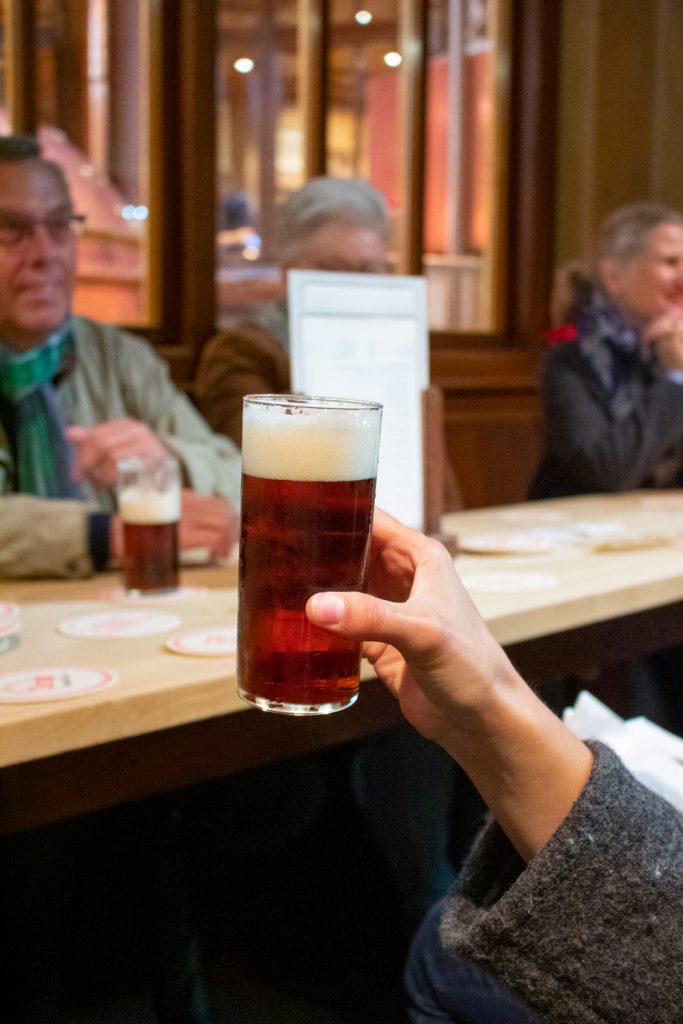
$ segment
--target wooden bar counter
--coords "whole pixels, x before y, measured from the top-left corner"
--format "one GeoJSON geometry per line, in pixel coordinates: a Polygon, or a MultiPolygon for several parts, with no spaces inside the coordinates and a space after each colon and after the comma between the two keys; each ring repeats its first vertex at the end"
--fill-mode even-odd
{"type": "MultiPolygon", "coordinates": [[[[115,576],[102,575],[85,581],[2,581],[0,599],[21,605],[21,646],[0,656],[0,674],[58,665],[98,666],[115,670],[119,681],[111,688],[88,696],[34,704],[0,704],[0,832],[8,832],[345,742],[389,727],[400,720],[399,711],[382,685],[367,674],[358,700],[351,709],[329,716],[298,718],[263,714],[244,705],[235,694],[235,658],[179,656],[164,648],[168,634],[127,640],[89,640],[66,637],[56,630],[66,618],[132,605],[103,598],[102,592],[119,584],[115,576]]],[[[683,549],[676,540],[683,532],[683,492],[642,492],[623,495],[593,496],[464,512],[444,517],[444,531],[457,535],[463,547],[475,547],[484,534],[528,538],[534,530],[538,547],[550,546],[533,554],[460,553],[455,562],[485,620],[526,677],[533,682],[616,663],[643,652],[683,641],[683,549]],[[595,533],[555,539],[552,532],[572,529],[594,523],[595,533]],[[482,589],[491,573],[510,589],[482,589]],[[514,586],[517,577],[531,584],[530,589],[514,586]],[[594,550],[601,544],[623,550],[594,550]],[[608,523],[622,530],[610,534],[608,523]]],[[[231,625],[236,623],[235,567],[185,569],[183,583],[207,588],[205,593],[153,605],[182,619],[174,632],[231,625]]]]}

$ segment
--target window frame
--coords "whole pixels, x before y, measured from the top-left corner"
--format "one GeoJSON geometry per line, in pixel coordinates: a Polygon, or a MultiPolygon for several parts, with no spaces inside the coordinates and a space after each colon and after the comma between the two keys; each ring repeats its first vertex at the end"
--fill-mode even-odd
{"type": "MultiPolygon", "coordinates": [[[[191,381],[200,347],[216,329],[215,254],[215,110],[214,87],[216,0],[148,0],[150,52],[150,204],[149,273],[151,324],[130,328],[151,340],[169,361],[176,380],[191,381]]],[[[534,387],[552,273],[555,136],[554,126],[557,109],[557,67],[560,21],[559,0],[512,0],[509,122],[505,127],[508,177],[499,194],[499,288],[495,301],[505,313],[500,331],[471,334],[453,331],[431,331],[432,378],[446,389],[534,387]]],[[[421,274],[424,164],[426,0],[399,0],[403,68],[401,106],[402,114],[404,204],[399,239],[400,271],[421,274]]],[[[325,173],[325,94],[329,0],[299,0],[298,13],[300,93],[304,98],[306,175],[325,173]]],[[[14,132],[33,132],[36,126],[35,35],[37,0],[8,0],[8,91],[14,132]]]]}

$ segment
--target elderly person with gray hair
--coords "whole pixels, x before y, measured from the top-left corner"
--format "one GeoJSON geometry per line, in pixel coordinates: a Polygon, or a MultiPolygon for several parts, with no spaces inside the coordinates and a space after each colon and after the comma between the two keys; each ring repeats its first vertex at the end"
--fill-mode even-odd
{"type": "Polygon", "coordinates": [[[533,499],[594,492],[615,492],[647,487],[683,486],[683,214],[658,204],[643,201],[616,209],[599,227],[594,268],[570,264],[558,271],[553,306],[557,328],[550,332],[550,341],[571,343],[555,345],[549,353],[543,373],[541,389],[545,429],[545,453],[531,492],[533,499]]]}
{"type": "MultiPolygon", "coordinates": [[[[359,273],[384,273],[390,269],[386,251],[392,232],[386,203],[381,193],[364,180],[315,177],[290,196],[280,211],[279,234],[280,260],[284,271],[294,268],[359,273]]],[[[242,397],[249,393],[284,393],[290,390],[288,318],[286,299],[281,299],[262,307],[254,321],[224,331],[209,341],[203,352],[194,386],[194,397],[200,410],[213,428],[241,444],[242,397]]]]}
{"type": "Polygon", "coordinates": [[[30,136],[0,136],[0,577],[80,577],[102,570],[122,557],[122,529],[115,501],[116,465],[123,458],[174,455],[183,467],[180,535],[181,550],[205,546],[213,558],[227,556],[237,536],[240,475],[240,455],[233,444],[212,432],[188,399],[170,380],[168,367],[145,342],[115,326],[72,314],[77,262],[76,236],[84,218],[75,212],[67,180],[59,165],[43,157],[37,140],[30,136]]]}

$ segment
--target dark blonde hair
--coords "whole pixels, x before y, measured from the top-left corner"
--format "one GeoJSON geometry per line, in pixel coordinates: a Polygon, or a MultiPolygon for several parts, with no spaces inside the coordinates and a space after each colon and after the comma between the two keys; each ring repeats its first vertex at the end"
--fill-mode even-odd
{"type": "Polygon", "coordinates": [[[644,250],[649,232],[663,224],[675,224],[683,227],[683,214],[674,209],[655,202],[643,201],[621,206],[610,213],[599,225],[595,241],[593,263],[571,261],[558,268],[554,277],[550,306],[551,324],[556,326],[566,323],[582,305],[586,303],[599,283],[599,266],[603,261],[628,262],[644,250]]]}

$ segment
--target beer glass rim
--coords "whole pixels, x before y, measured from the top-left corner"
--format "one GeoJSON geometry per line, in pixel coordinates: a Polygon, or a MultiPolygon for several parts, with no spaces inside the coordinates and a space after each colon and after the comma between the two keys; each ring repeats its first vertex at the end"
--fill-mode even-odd
{"type": "Polygon", "coordinates": [[[142,470],[159,469],[163,467],[179,467],[178,459],[169,453],[168,455],[150,456],[129,456],[117,461],[117,470],[121,473],[129,473],[138,470],[142,470]]]}
{"type": "Polygon", "coordinates": [[[290,394],[249,394],[244,396],[244,404],[267,405],[275,405],[285,407],[297,407],[315,409],[333,408],[342,410],[379,411],[383,408],[382,403],[374,401],[339,397],[290,394]]]}

